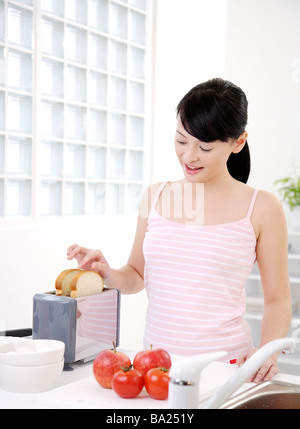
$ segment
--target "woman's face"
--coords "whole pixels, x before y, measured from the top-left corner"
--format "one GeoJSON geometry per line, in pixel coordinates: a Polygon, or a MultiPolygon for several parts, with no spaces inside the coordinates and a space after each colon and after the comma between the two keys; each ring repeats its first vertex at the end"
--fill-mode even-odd
{"type": "Polygon", "coordinates": [[[228,176],[227,161],[230,155],[235,149],[236,145],[236,141],[224,142],[218,140],[208,143],[202,142],[191,135],[185,130],[181,122],[180,118],[178,118],[175,140],[175,150],[179,161],[183,169],[186,180],[190,182],[206,182],[213,179],[222,178],[224,174],[228,176]]]}

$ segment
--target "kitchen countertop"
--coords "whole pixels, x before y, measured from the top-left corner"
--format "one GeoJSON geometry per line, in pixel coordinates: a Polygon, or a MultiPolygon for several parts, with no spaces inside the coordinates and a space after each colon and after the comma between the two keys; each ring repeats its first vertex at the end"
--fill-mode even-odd
{"type": "MultiPolygon", "coordinates": [[[[55,388],[47,392],[27,394],[19,394],[7,392],[0,388],[0,408],[5,409],[17,409],[21,408],[32,409],[108,409],[168,409],[168,400],[161,401],[150,398],[145,389],[135,398],[129,399],[120,398],[113,390],[102,388],[95,380],[92,369],[93,361],[85,363],[77,363],[73,365],[74,371],[63,371],[59,379],[55,388]]],[[[212,394],[232,376],[237,371],[238,366],[220,362],[211,362],[202,372],[200,383],[200,400],[204,400],[212,394]]],[[[273,377],[275,379],[300,385],[300,376],[279,373],[273,377]]],[[[248,389],[254,385],[254,383],[245,383],[240,387],[235,394],[248,389]]],[[[133,361],[136,352],[128,350],[118,350],[125,352],[133,361]]],[[[171,356],[173,364],[184,357],[181,356],[171,356]]]]}

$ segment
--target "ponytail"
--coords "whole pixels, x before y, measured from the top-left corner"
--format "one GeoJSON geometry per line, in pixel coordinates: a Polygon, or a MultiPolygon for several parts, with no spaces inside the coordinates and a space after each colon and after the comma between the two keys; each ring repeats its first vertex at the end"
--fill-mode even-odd
{"type": "Polygon", "coordinates": [[[230,174],[233,178],[242,182],[247,183],[250,172],[251,164],[249,146],[246,140],[246,143],[241,151],[237,153],[231,153],[228,159],[227,163],[227,167],[230,174]]]}

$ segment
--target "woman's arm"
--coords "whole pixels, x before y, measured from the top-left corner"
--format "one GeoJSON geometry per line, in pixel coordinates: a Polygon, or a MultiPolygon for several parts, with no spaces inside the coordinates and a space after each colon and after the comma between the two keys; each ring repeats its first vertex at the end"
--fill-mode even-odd
{"type": "MultiPolygon", "coordinates": [[[[273,340],[286,336],[290,327],[292,311],[289,279],[288,266],[288,246],[286,222],[282,206],[277,198],[273,195],[264,191],[260,191],[257,198],[255,214],[253,216],[253,224],[258,234],[256,253],[257,253],[257,260],[262,284],[264,300],[264,310],[263,314],[260,347],[273,340]]],[[[267,361],[251,379],[257,382],[271,378],[278,371],[277,362],[278,354],[267,361]]]]}
{"type": "Polygon", "coordinates": [[[281,205],[277,198],[269,195],[268,201],[264,205],[264,215],[257,244],[257,262],[259,267],[263,290],[264,300],[264,311],[262,327],[261,346],[273,339],[286,336],[290,327],[292,310],[288,266],[288,243],[286,222],[283,210],[281,205]]]}
{"type": "Polygon", "coordinates": [[[156,184],[146,189],[142,198],[135,236],[131,252],[127,264],[119,269],[112,269],[108,263],[100,250],[93,250],[82,247],[75,244],[69,247],[67,251],[67,256],[69,260],[75,258],[80,269],[97,271],[102,276],[106,286],[119,289],[124,294],[129,294],[136,293],[144,288],[144,268],[143,243],[147,227],[148,214],[155,194],[159,184],[156,184]]]}
{"type": "Polygon", "coordinates": [[[115,287],[120,290],[124,294],[129,294],[136,293],[140,291],[144,288],[144,264],[145,264],[143,252],[143,242],[145,235],[147,227],[147,220],[139,216],[137,221],[137,225],[136,232],[130,256],[126,265],[117,270],[113,269],[112,274],[111,280],[108,280],[106,283],[108,287],[115,287]]]}
{"type": "MultiPolygon", "coordinates": [[[[136,232],[130,256],[126,265],[118,270],[113,270],[113,284],[116,284],[120,287],[114,286],[121,290],[123,294],[130,294],[138,292],[144,288],[144,269],[145,263],[143,251],[143,244],[147,228],[148,216],[156,194],[158,190],[160,183],[158,183],[148,187],[145,191],[142,197],[137,224],[136,232]]],[[[110,287],[110,282],[106,284],[110,287]]]]}

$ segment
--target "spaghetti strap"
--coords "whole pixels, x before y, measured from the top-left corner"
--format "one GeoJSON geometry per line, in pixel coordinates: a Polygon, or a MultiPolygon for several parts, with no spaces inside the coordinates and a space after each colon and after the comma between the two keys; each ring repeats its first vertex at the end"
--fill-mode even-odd
{"type": "Polygon", "coordinates": [[[254,206],[258,192],[259,192],[259,189],[255,189],[253,193],[253,194],[250,204],[246,218],[249,219],[250,219],[254,206]]]}
{"type": "Polygon", "coordinates": [[[164,181],[166,182],[161,183],[156,194],[155,195],[153,203],[151,209],[151,211],[154,210],[159,198],[162,191],[165,186],[168,182],[164,181]]]}

